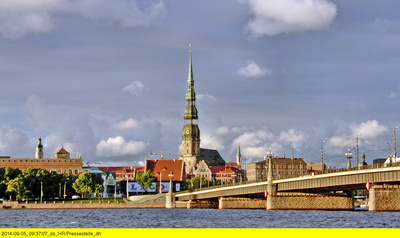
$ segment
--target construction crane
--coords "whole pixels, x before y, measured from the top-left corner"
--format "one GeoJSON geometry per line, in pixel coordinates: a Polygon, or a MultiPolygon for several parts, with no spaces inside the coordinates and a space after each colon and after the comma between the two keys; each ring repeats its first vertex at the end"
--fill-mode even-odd
{"type": "Polygon", "coordinates": [[[164,151],[165,150],[161,149],[161,153],[151,153],[149,154],[153,156],[156,155],[161,155],[161,159],[163,160],[164,159],[164,155],[181,155],[178,153],[164,153],[164,151]]]}

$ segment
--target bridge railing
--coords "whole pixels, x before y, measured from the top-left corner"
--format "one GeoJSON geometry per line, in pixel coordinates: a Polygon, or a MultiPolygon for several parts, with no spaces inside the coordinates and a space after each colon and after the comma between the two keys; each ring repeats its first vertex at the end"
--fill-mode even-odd
{"type": "MultiPolygon", "coordinates": [[[[347,168],[329,168],[323,171],[308,171],[302,174],[298,175],[284,175],[274,176],[274,180],[281,179],[295,178],[307,176],[311,176],[313,172],[314,174],[315,175],[326,174],[342,172],[351,171],[352,171],[381,168],[389,167],[393,167],[400,166],[400,162],[396,162],[398,163],[386,164],[382,164],[384,163],[371,165],[362,166],[347,168]]],[[[186,190],[179,192],[176,194],[183,193],[201,191],[219,188],[226,187],[228,187],[240,185],[250,184],[262,182],[266,182],[267,181],[266,177],[264,178],[255,180],[247,181],[243,181],[224,183],[217,185],[199,188],[197,189],[186,190]]]]}

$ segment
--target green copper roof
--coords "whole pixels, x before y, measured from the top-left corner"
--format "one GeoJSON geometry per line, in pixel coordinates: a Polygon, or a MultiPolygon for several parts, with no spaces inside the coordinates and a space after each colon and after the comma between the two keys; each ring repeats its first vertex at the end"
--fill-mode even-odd
{"type": "Polygon", "coordinates": [[[193,75],[192,62],[192,54],[190,49],[189,69],[188,76],[188,86],[190,83],[193,87],[194,83],[193,75]]]}
{"type": "Polygon", "coordinates": [[[196,95],[194,89],[194,83],[192,65],[192,55],[190,50],[189,68],[187,84],[186,101],[186,107],[184,113],[184,119],[198,119],[198,112],[195,103],[196,99],[196,95]]]}
{"type": "Polygon", "coordinates": [[[237,155],[237,156],[241,156],[240,147],[239,143],[238,142],[237,155]]]}

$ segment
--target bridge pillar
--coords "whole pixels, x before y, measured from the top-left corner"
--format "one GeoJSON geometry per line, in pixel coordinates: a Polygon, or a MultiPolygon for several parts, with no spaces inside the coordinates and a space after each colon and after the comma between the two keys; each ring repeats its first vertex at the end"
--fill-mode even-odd
{"type": "Polygon", "coordinates": [[[175,197],[176,196],[172,193],[169,193],[169,191],[166,195],[166,208],[176,208],[175,197]]]}
{"type": "Polygon", "coordinates": [[[400,203],[397,201],[400,201],[400,185],[390,185],[385,184],[381,185],[372,185],[369,191],[369,211],[400,211],[400,203]]]}

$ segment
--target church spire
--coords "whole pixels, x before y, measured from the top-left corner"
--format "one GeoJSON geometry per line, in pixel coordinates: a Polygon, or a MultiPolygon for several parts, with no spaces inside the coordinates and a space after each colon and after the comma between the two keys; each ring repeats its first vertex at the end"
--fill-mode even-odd
{"type": "Polygon", "coordinates": [[[240,146],[238,142],[238,144],[237,151],[236,162],[240,167],[241,165],[241,157],[240,146]]]}
{"type": "Polygon", "coordinates": [[[194,88],[193,68],[192,67],[192,53],[190,49],[190,51],[189,68],[187,84],[186,101],[186,106],[184,114],[184,119],[189,123],[194,120],[198,120],[198,114],[197,109],[195,104],[196,98],[196,94],[194,88]]]}
{"type": "Polygon", "coordinates": [[[184,126],[182,132],[182,156],[198,156],[200,149],[200,131],[197,124],[198,116],[198,112],[196,106],[196,96],[194,88],[194,83],[192,61],[192,52],[190,48],[189,66],[187,83],[186,102],[186,106],[184,112],[184,126]]]}
{"type": "MultiPolygon", "coordinates": [[[[188,85],[189,87],[189,83],[193,88],[194,84],[193,74],[192,63],[192,53],[191,47],[190,49],[190,55],[189,64],[188,79],[188,85]]],[[[190,44],[190,47],[193,45],[191,44],[190,44]]]]}

